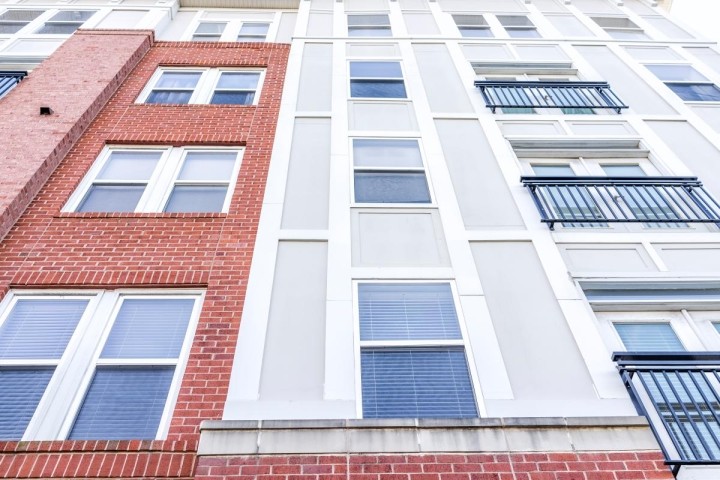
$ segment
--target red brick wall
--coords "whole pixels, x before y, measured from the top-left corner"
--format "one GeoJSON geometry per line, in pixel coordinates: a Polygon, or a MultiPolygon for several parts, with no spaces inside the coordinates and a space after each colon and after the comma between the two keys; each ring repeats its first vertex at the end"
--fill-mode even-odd
{"type": "Polygon", "coordinates": [[[562,453],[463,454],[393,455],[348,455],[290,456],[206,457],[201,457],[196,472],[196,480],[642,480],[646,479],[672,480],[673,476],[665,465],[660,452],[615,452],[575,453],[562,453]]]}
{"type": "MultiPolygon", "coordinates": [[[[187,477],[193,473],[200,421],[221,417],[229,381],[237,335],[276,124],[289,47],[282,44],[158,42],[153,45],[63,160],[0,246],[0,294],[14,287],[32,288],[201,287],[206,289],[205,301],[169,431],[167,442],[106,442],[0,443],[0,477],[187,477]],[[59,212],[105,145],[121,143],[143,145],[245,145],[245,151],[229,214],[80,214],[59,212]],[[202,105],[137,105],[133,102],[159,65],[266,67],[266,74],[258,106],[202,105]],[[69,474],[68,459],[78,463],[80,469],[69,474]],[[72,450],[73,454],[51,455],[39,453],[72,450]],[[153,468],[158,463],[170,463],[172,468],[153,468]],[[17,454],[26,450],[36,453],[17,454]]],[[[116,37],[85,31],[80,42],[74,37],[63,46],[64,71],[93,71],[84,54],[93,39],[98,39],[97,50],[116,37]]],[[[18,87],[22,94],[42,97],[48,68],[34,75],[33,82],[18,87]]],[[[21,122],[14,135],[28,134],[37,118],[21,122]]],[[[105,81],[88,75],[88,83],[105,81]]],[[[124,52],[126,62],[132,52],[124,52]]]]}

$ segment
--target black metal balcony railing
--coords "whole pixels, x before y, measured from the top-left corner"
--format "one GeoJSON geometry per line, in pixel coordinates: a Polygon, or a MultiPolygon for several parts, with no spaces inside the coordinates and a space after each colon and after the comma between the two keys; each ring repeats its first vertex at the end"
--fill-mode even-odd
{"type": "Polygon", "coordinates": [[[668,464],[672,466],[675,474],[684,465],[697,465],[720,464],[720,352],[669,353],[647,352],[617,353],[612,356],[639,412],[645,415],[664,452],[668,464]]]}
{"type": "MultiPolygon", "coordinates": [[[[546,82],[534,81],[476,81],[475,86],[479,88],[486,104],[494,114],[497,108],[548,108],[571,109],[611,109],[620,114],[622,109],[628,108],[611,89],[607,82],[586,82],[550,81],[546,82]]],[[[571,111],[567,113],[577,113],[571,111]]]]}
{"type": "Polygon", "coordinates": [[[2,97],[18,84],[27,74],[27,72],[17,71],[0,71],[0,98],[2,97]]]}
{"type": "Polygon", "coordinates": [[[549,177],[525,176],[520,180],[529,189],[544,222],[552,229],[558,221],[567,226],[602,226],[608,223],[622,223],[639,222],[657,225],[670,225],[681,226],[688,223],[714,223],[720,225],[720,205],[703,187],[696,177],[549,177]]]}

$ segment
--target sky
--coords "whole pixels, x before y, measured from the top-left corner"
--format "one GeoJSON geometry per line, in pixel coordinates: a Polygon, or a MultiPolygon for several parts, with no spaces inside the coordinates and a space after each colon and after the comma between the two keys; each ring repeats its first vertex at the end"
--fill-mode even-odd
{"type": "Polygon", "coordinates": [[[718,27],[718,20],[720,20],[720,0],[673,0],[671,11],[671,15],[689,27],[713,40],[720,41],[720,30],[718,27]]]}

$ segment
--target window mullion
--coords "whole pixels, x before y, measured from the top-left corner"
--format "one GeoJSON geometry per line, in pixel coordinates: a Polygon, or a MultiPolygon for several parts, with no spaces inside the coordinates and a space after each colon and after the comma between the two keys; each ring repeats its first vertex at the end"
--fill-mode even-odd
{"type": "Polygon", "coordinates": [[[212,94],[213,89],[219,77],[219,71],[216,69],[206,69],[197,84],[194,93],[189,102],[191,104],[208,104],[212,94]]]}
{"type": "Polygon", "coordinates": [[[161,212],[169,194],[173,181],[176,177],[179,170],[181,160],[184,152],[184,148],[178,148],[170,147],[165,152],[155,175],[150,179],[149,186],[146,191],[147,196],[142,211],[152,213],[161,212]]]}

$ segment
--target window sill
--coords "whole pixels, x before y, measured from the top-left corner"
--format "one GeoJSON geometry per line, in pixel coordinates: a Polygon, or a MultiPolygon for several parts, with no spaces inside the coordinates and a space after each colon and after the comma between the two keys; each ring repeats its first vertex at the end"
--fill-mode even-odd
{"type": "Polygon", "coordinates": [[[229,213],[188,213],[140,212],[58,212],[53,218],[76,218],[80,219],[97,218],[155,218],[164,219],[177,218],[184,219],[188,218],[192,219],[197,218],[226,218],[229,213]]]}

